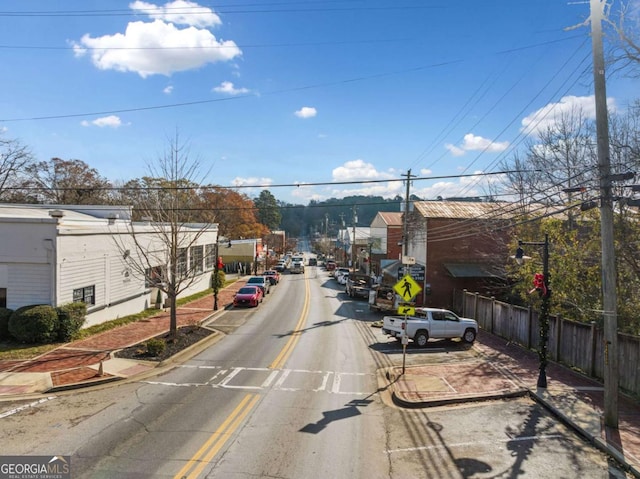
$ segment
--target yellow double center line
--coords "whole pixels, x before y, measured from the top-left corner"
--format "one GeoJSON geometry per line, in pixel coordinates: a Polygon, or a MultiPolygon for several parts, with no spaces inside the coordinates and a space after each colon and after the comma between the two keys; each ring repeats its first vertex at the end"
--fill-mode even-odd
{"type": "Polygon", "coordinates": [[[310,284],[308,279],[305,274],[305,298],[302,312],[293,332],[292,333],[288,341],[276,358],[269,366],[270,369],[279,369],[283,368],[286,362],[292,353],[302,333],[302,328],[306,321],[309,309],[310,299],[310,284]]]}
{"type": "MultiPolygon", "coordinates": [[[[257,403],[260,396],[256,394],[247,394],[222,424],[209,438],[196,453],[174,477],[174,479],[192,479],[198,477],[204,469],[232,436],[234,432],[257,403]]],[[[302,328],[308,315],[310,300],[310,287],[309,280],[305,277],[305,296],[302,313],[289,339],[269,368],[274,369],[282,368],[292,353],[302,333],[302,328]]]]}
{"type": "Polygon", "coordinates": [[[247,394],[240,403],[229,416],[197,452],[174,477],[174,479],[189,479],[198,477],[203,470],[221,449],[247,415],[253,408],[259,399],[259,395],[255,394],[247,394]]]}

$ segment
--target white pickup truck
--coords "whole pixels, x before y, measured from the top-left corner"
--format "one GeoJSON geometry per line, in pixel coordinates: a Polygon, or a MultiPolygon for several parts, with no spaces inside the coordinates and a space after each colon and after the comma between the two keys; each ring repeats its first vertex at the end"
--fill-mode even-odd
{"type": "MultiPolygon", "coordinates": [[[[443,338],[459,338],[468,343],[474,343],[478,330],[477,322],[472,319],[458,317],[455,313],[448,310],[432,308],[415,308],[415,316],[406,316],[406,334],[408,338],[413,340],[415,345],[419,347],[424,347],[430,338],[438,339],[443,338]]],[[[383,333],[401,340],[403,333],[404,316],[385,316],[383,320],[383,333]]]]}

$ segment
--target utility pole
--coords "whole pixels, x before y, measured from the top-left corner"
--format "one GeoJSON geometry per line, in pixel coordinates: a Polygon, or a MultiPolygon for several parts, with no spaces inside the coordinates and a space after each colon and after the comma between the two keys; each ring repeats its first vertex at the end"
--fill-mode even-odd
{"type": "Polygon", "coordinates": [[[341,253],[343,263],[344,262],[346,266],[347,260],[346,255],[347,257],[346,242],[346,238],[344,238],[344,232],[345,226],[344,213],[340,213],[341,225],[340,234],[343,235],[341,238],[343,250],[341,253]]]}
{"type": "Polygon", "coordinates": [[[403,220],[403,226],[402,249],[402,256],[408,256],[408,218],[409,208],[410,186],[411,178],[416,176],[411,174],[411,169],[409,169],[406,175],[407,178],[406,183],[406,188],[404,209],[403,220]]]}
{"type": "Polygon", "coordinates": [[[356,207],[354,204],[353,209],[353,241],[351,244],[351,266],[354,272],[355,272],[355,255],[356,233],[356,224],[358,220],[356,211],[356,207]]]}
{"type": "Polygon", "coordinates": [[[602,256],[602,275],[604,334],[604,421],[606,426],[618,429],[618,392],[619,384],[617,326],[617,301],[615,255],[613,231],[613,202],[611,184],[609,146],[608,115],[606,100],[606,84],[601,24],[604,14],[605,0],[590,0],[590,7],[596,115],[597,146],[601,201],[600,207],[602,256]]]}

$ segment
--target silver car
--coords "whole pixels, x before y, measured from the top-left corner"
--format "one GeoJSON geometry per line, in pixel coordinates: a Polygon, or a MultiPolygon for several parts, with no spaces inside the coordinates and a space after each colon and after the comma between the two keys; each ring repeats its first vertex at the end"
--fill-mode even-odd
{"type": "Polygon", "coordinates": [[[264,295],[269,294],[270,290],[270,280],[265,276],[253,276],[248,279],[246,285],[253,285],[257,286],[261,288],[264,295]]]}

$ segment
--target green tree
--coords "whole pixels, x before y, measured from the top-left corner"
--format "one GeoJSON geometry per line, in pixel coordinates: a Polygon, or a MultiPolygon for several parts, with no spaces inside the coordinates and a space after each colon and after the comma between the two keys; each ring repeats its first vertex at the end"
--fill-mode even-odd
{"type": "MultiPolygon", "coordinates": [[[[551,298],[551,314],[586,322],[596,321],[602,323],[601,306],[600,259],[599,224],[596,213],[590,212],[575,219],[574,228],[568,229],[564,219],[550,218],[520,227],[518,231],[518,239],[525,242],[542,242],[545,234],[549,234],[549,262],[551,298]]],[[[539,295],[533,288],[533,278],[535,273],[542,273],[542,247],[528,245],[523,248],[528,259],[521,266],[510,264],[511,277],[516,279],[515,290],[523,303],[538,307],[539,295]]],[[[514,241],[513,252],[518,247],[514,241]]]]}
{"type": "Polygon", "coordinates": [[[253,201],[257,210],[257,215],[258,221],[266,226],[271,230],[279,229],[282,216],[281,214],[276,200],[272,193],[267,190],[263,190],[258,197],[253,201]]]}

